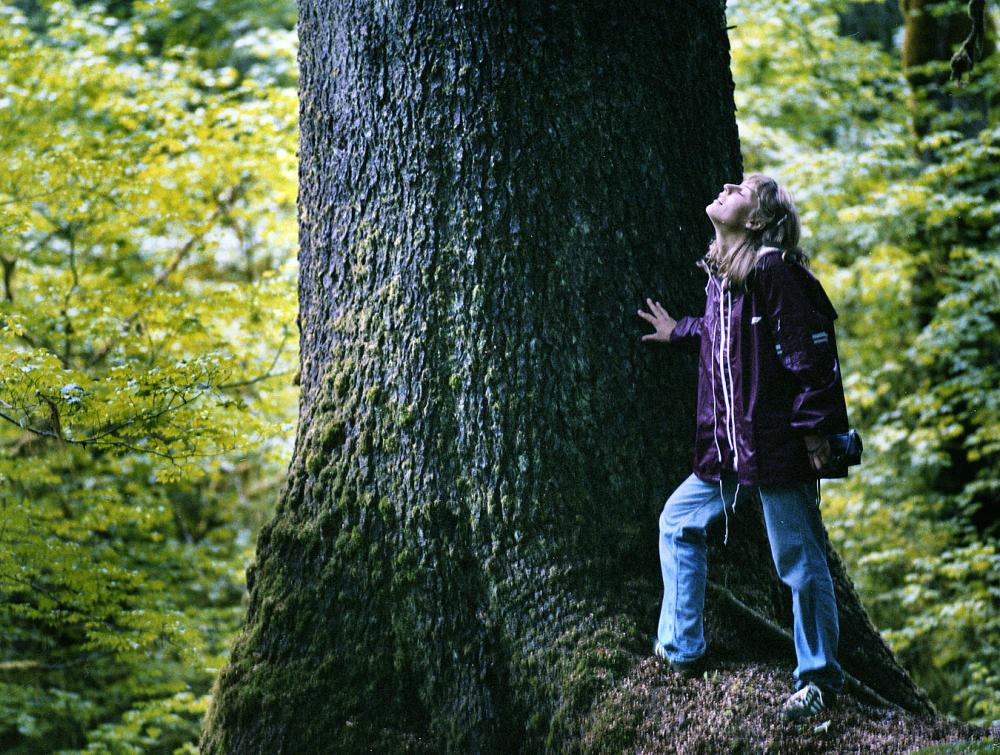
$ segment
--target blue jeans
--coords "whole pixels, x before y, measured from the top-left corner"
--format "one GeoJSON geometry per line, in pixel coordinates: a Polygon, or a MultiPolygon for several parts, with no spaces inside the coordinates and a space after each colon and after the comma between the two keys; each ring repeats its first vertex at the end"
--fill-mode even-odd
{"type": "MultiPolygon", "coordinates": [[[[814,482],[782,486],[759,486],[759,491],[773,559],[780,579],[791,588],[793,600],[794,636],[797,664],[794,676],[799,688],[812,681],[825,690],[840,692],[843,687],[843,672],[836,658],[839,636],[836,600],[826,558],[825,535],[817,502],[814,482]]],[[[659,518],[659,551],[664,590],[657,635],[670,661],[686,662],[695,660],[704,653],[703,611],[707,564],[706,527],[725,513],[719,483],[704,482],[692,473],[669,497],[659,518]]],[[[722,487],[726,502],[732,507],[736,493],[735,474],[723,473],[722,487]]]]}

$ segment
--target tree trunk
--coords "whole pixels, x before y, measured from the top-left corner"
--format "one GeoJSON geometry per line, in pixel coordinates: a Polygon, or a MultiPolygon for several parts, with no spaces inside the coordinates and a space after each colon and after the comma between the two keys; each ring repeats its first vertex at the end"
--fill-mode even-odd
{"type": "MultiPolygon", "coordinates": [[[[709,597],[708,633],[723,671],[721,678],[682,686],[648,657],[662,590],[656,559],[656,520],[667,494],[690,470],[696,364],[689,356],[638,342],[647,327],[634,313],[648,294],[678,314],[700,310],[704,285],[694,266],[709,237],[704,208],[724,180],[738,180],[740,165],[723,5],[659,0],[602,9],[591,3],[340,3],[300,1],[301,70],[300,237],[301,405],[295,451],[274,519],[262,529],[248,580],[250,602],[245,627],[218,681],[202,744],[205,752],[457,751],[669,749],[698,728],[674,724],[678,713],[745,674],[784,692],[793,658],[769,623],[790,627],[790,599],[774,575],[758,507],[741,510],[727,548],[712,541],[712,580],[726,589],[709,597]]],[[[835,560],[846,667],[879,694],[911,710],[928,713],[931,706],[887,652],[835,560]]]]}
{"type": "Polygon", "coordinates": [[[849,2],[838,12],[839,30],[840,36],[851,37],[859,41],[875,41],[887,52],[891,53],[895,48],[895,32],[902,23],[900,0],[881,0],[877,2],[849,2]]]}
{"type": "MultiPolygon", "coordinates": [[[[899,0],[904,22],[904,37],[902,49],[902,64],[905,76],[911,87],[912,98],[910,104],[913,130],[916,136],[921,138],[933,132],[936,113],[956,112],[958,117],[951,119],[947,127],[957,130],[967,137],[975,135],[989,123],[989,103],[987,97],[977,94],[970,95],[962,88],[949,84],[950,68],[947,64],[969,33],[972,24],[965,5],[954,0],[899,0]]],[[[983,51],[984,58],[993,51],[992,26],[987,15],[987,42],[983,51]]],[[[978,78],[981,73],[974,68],[970,78],[978,78]]]]}

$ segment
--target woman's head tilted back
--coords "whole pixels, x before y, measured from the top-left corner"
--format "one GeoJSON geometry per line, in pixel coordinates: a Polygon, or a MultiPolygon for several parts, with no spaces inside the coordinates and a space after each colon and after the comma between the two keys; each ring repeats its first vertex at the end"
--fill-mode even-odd
{"type": "Polygon", "coordinates": [[[753,269],[759,250],[764,247],[780,248],[785,258],[807,265],[807,257],[798,246],[801,229],[797,211],[788,191],[771,177],[761,174],[749,174],[740,185],[726,184],[719,197],[705,209],[718,231],[700,265],[708,271],[727,278],[733,286],[742,286],[753,269]],[[724,244],[720,239],[730,239],[730,244],[724,244]]]}

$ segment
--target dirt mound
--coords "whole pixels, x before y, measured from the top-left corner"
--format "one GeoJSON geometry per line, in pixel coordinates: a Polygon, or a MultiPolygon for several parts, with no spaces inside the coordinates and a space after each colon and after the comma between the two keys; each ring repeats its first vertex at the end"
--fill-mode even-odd
{"type": "MultiPolygon", "coordinates": [[[[915,715],[894,707],[882,707],[864,702],[849,694],[842,695],[831,708],[808,722],[785,723],[779,714],[784,700],[793,690],[790,665],[713,660],[714,669],[698,679],[687,680],[673,673],[661,660],[652,657],[640,662],[629,679],[615,690],[601,708],[617,711],[617,721],[638,724],[638,738],[634,751],[645,753],[847,753],[910,753],[927,746],[988,738],[988,731],[940,717],[915,715]]],[[[602,739],[609,733],[604,727],[602,739]]]]}

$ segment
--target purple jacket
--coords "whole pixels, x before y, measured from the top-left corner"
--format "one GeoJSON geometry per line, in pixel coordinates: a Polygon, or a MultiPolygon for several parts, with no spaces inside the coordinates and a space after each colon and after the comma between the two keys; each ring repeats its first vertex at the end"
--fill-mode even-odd
{"type": "Polygon", "coordinates": [[[773,485],[816,480],[817,475],[810,465],[804,442],[804,435],[846,432],[849,428],[834,331],[836,311],[817,279],[803,266],[783,260],[779,249],[763,248],[744,291],[731,291],[718,276],[709,276],[705,316],[680,318],[669,341],[700,351],[694,473],[704,481],[719,481],[721,469],[734,470],[741,485],[773,485]]]}

